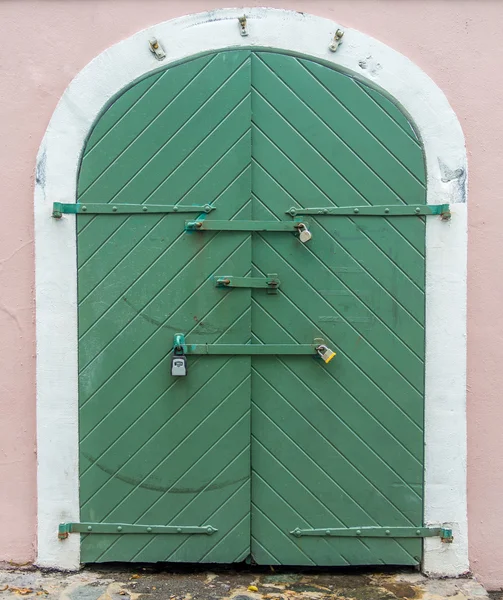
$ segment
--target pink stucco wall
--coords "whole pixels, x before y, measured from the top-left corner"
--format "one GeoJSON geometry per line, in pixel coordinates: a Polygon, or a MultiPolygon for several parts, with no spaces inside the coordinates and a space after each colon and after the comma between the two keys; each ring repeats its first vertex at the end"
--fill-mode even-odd
{"type": "MultiPolygon", "coordinates": [[[[500,239],[502,210],[501,187],[503,124],[503,76],[500,26],[503,21],[503,2],[496,0],[295,0],[283,1],[269,0],[269,6],[299,10],[327,17],[376,37],[409,57],[425,70],[446,93],[466,133],[469,161],[469,352],[468,391],[470,556],[472,569],[491,590],[503,587],[503,450],[501,442],[503,371],[503,323],[499,318],[503,297],[503,254],[500,239]]],[[[35,555],[36,493],[34,280],[33,229],[33,173],[37,149],[57,101],[74,75],[102,50],[142,28],[190,12],[197,12],[223,6],[214,0],[70,0],[3,0],[0,4],[1,58],[0,95],[0,196],[2,207],[0,234],[0,561],[31,562],[35,555]]],[[[265,5],[265,1],[248,0],[247,5],[265,5]]]]}

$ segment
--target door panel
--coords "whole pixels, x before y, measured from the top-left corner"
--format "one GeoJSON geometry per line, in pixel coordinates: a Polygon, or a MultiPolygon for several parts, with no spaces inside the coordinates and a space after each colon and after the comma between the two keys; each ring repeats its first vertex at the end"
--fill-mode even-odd
{"type": "MultiPolygon", "coordinates": [[[[224,296],[208,276],[221,270],[245,276],[251,265],[251,240],[248,233],[213,234],[203,237],[184,233],[184,222],[189,215],[180,214],[78,217],[81,521],[186,526],[210,525],[219,531],[213,534],[131,535],[95,534],[82,537],[82,561],[175,561],[234,562],[249,554],[250,522],[250,359],[246,357],[202,357],[190,362],[188,378],[173,378],[170,374],[170,352],[175,332],[184,332],[195,343],[247,343],[250,338],[250,292],[224,296]]],[[[142,95],[118,101],[107,114],[107,124],[92,135],[83,159],[78,201],[146,204],[208,205],[214,205],[222,219],[250,218],[250,59],[247,50],[201,58],[151,77],[142,95]]]]}
{"type": "Polygon", "coordinates": [[[177,205],[177,213],[78,215],[80,486],[81,522],[214,527],[214,534],[82,534],[82,562],[128,561],[233,562],[251,559],[260,564],[332,565],[417,564],[421,558],[421,539],[294,536],[292,530],[380,526],[421,526],[423,487],[424,302],[425,218],[415,217],[309,215],[304,218],[313,237],[306,245],[290,232],[185,231],[185,221],[194,219],[292,221],[289,209],[425,203],[425,177],[422,150],[407,119],[389,100],[348,76],[308,60],[276,53],[241,50],[206,55],[151,75],[119,95],[99,119],[85,147],[79,178],[79,203],[177,205]],[[189,344],[310,344],[319,337],[338,354],[329,365],[314,356],[188,356],[188,376],[176,378],[169,375],[174,334],[183,332],[189,344]],[[276,295],[259,288],[224,288],[215,286],[215,276],[266,277],[273,272],[281,282],[276,295]],[[184,208],[211,204],[213,212],[183,213],[184,208]]]}
{"type": "MultiPolygon", "coordinates": [[[[416,526],[422,525],[424,324],[424,220],[413,217],[415,224],[402,227],[395,220],[383,217],[347,217],[317,216],[305,218],[314,237],[305,246],[292,237],[257,234],[253,240],[253,264],[258,272],[277,272],[282,285],[279,297],[252,293],[252,335],[259,342],[303,343],[320,336],[339,353],[329,365],[313,360],[284,357],[252,358],[252,554],[257,563],[337,565],[358,564],[417,564],[421,555],[421,540],[409,539],[294,537],[289,533],[297,528],[416,526]]],[[[252,185],[255,219],[284,219],[289,208],[424,203],[424,185],[410,168],[422,173],[422,154],[410,135],[395,125],[395,136],[380,138],[367,130],[359,115],[374,101],[361,86],[343,75],[305,60],[269,53],[255,53],[252,58],[252,185]],[[398,159],[401,142],[405,146],[409,163],[406,167],[398,159]],[[345,94],[338,99],[339,81],[345,94]]]]}

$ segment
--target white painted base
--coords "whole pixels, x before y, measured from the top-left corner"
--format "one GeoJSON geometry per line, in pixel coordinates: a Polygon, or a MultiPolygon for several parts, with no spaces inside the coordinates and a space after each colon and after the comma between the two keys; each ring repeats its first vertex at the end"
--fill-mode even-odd
{"type": "Polygon", "coordinates": [[[444,94],[425,73],[401,54],[357,30],[346,29],[343,42],[335,54],[328,48],[339,25],[329,20],[292,11],[241,8],[222,9],[168,21],[141,32],[103,52],[77,75],[65,92],[52,117],[38,155],[35,200],[37,371],[38,501],[38,566],[77,570],[79,563],[78,535],[61,542],[56,537],[59,522],[79,520],[78,475],[78,414],[76,249],[75,217],[67,215],[57,222],[50,218],[52,202],[75,202],[79,157],[91,126],[112,96],[143,75],[196,54],[232,47],[253,47],[300,53],[355,76],[393,99],[414,123],[425,150],[428,184],[427,202],[431,204],[455,203],[450,224],[433,217],[427,220],[426,405],[425,524],[452,522],[456,536],[453,544],[443,544],[431,538],[425,543],[424,570],[439,575],[458,575],[468,570],[466,499],[466,391],[466,204],[466,154],[462,129],[444,94]],[[148,42],[155,36],[162,44],[168,57],[160,64],[150,52],[148,42]],[[247,15],[249,36],[241,37],[237,17],[247,15]]]}

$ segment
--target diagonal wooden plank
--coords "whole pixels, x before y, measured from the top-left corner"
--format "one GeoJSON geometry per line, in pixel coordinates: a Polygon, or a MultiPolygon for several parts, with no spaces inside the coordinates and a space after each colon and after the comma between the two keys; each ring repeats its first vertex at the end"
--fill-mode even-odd
{"type": "MultiPolygon", "coordinates": [[[[304,177],[324,198],[323,206],[335,205],[337,201],[332,190],[339,188],[340,183],[335,176],[335,172],[330,164],[325,161],[322,156],[313,149],[281,118],[277,112],[265,111],[269,113],[263,121],[257,120],[256,126],[272,145],[275,152],[283,154],[286,159],[292,163],[291,168],[300,176],[304,177]],[[291,139],[280,149],[281,140],[288,134],[292,134],[291,139]],[[297,154],[289,149],[299,147],[297,154]],[[273,125],[278,125],[276,132],[273,125]]],[[[393,252],[393,246],[386,245],[387,252],[383,258],[389,258],[388,254],[393,255],[394,265],[400,269],[403,276],[408,278],[418,287],[424,287],[424,272],[422,268],[423,261],[416,261],[416,253],[410,244],[401,243],[400,252],[393,252]],[[409,268],[404,268],[401,263],[409,268]]],[[[384,232],[393,238],[397,238],[397,229],[389,227],[389,221],[385,219],[377,219],[373,217],[359,217],[356,224],[352,218],[347,218],[348,223],[353,223],[357,229],[366,223],[368,234],[373,237],[378,246],[383,243],[381,239],[384,232]],[[373,236],[374,230],[381,235],[373,236]]],[[[371,203],[366,198],[353,206],[371,203]]],[[[375,204],[387,204],[386,198],[375,202],[375,204]]],[[[257,108],[258,100],[254,104],[254,114],[258,113],[257,108]]]]}
{"type": "MultiPolygon", "coordinates": [[[[330,226],[336,234],[337,242],[357,261],[361,268],[365,268],[369,274],[375,273],[374,277],[386,291],[391,294],[396,289],[403,290],[403,296],[402,305],[407,309],[409,313],[420,318],[424,311],[424,295],[415,283],[402,272],[398,272],[393,263],[378,254],[367,252],[365,246],[360,247],[358,238],[352,235],[356,227],[350,224],[350,230],[346,230],[344,223],[351,223],[348,219],[338,219],[330,226]]],[[[302,206],[327,206],[327,197],[309,179],[305,177],[285,155],[278,151],[270,141],[254,127],[252,135],[254,154],[254,158],[279,186],[285,190],[287,194],[299,200],[302,206]]],[[[268,205],[268,198],[260,198],[268,205]]],[[[354,205],[359,205],[357,200],[354,205]]]]}
{"type": "MultiPolygon", "coordinates": [[[[279,389],[287,389],[287,383],[293,383],[298,389],[299,394],[306,395],[321,414],[328,413],[352,432],[386,465],[403,477],[411,477],[414,473],[418,480],[417,487],[419,487],[422,479],[422,462],[397,438],[391,433],[381,421],[382,416],[380,411],[376,411],[377,418],[365,407],[363,403],[344,388],[330,370],[316,363],[312,364],[306,361],[292,361],[287,357],[277,357],[277,361],[257,360],[256,369],[262,373],[273,368],[272,379],[282,379],[283,383],[278,384],[279,389]],[[327,385],[332,389],[332,393],[328,398],[326,394],[327,385]]],[[[282,343],[299,343],[275,319],[260,306],[260,300],[253,300],[252,317],[254,336],[261,343],[270,336],[282,343]]],[[[421,448],[422,436],[420,431],[416,430],[416,440],[417,448],[421,448]]],[[[360,454],[360,450],[355,449],[355,454],[360,454]]],[[[323,429],[324,423],[319,425],[323,429]]]]}
{"type": "Polygon", "coordinates": [[[168,69],[155,74],[137,83],[118,97],[94,127],[86,147],[83,159],[83,173],[82,180],[79,184],[79,192],[83,193],[132,143],[150,127],[162,127],[162,116],[171,104],[201,72],[216,56],[207,55],[190,62],[183,69],[168,69]]]}
{"type": "MultiPolygon", "coordinates": [[[[377,320],[393,335],[399,338],[420,360],[424,360],[424,330],[422,315],[417,315],[416,319],[402,307],[401,300],[402,294],[396,291],[394,295],[387,292],[372,275],[365,269],[339,244],[338,239],[327,230],[322,218],[319,218],[319,227],[309,224],[317,239],[306,246],[306,251],[311,253],[314,261],[318,262],[334,276],[328,278],[322,288],[324,295],[334,297],[340,307],[348,313],[362,322],[370,315],[377,320]],[[322,248],[324,254],[328,251],[337,255],[337,261],[327,261],[318,257],[322,248]]],[[[254,194],[254,209],[264,219],[272,217],[278,218],[282,211],[281,206],[277,206],[282,195],[276,194],[275,213],[266,207],[260,197],[254,194]]],[[[272,183],[270,177],[264,173],[258,192],[263,197],[267,197],[267,189],[278,190],[278,186],[264,186],[264,180],[272,183]]]]}
{"type": "MultiPolygon", "coordinates": [[[[250,290],[239,296],[222,293],[206,275],[221,267],[246,276],[251,260],[251,240],[247,232],[221,236],[184,233],[184,214],[174,214],[148,221],[141,215],[124,219],[83,219],[79,231],[79,327],[81,470],[81,519],[105,521],[175,523],[181,518],[194,525],[212,517],[218,524],[215,536],[84,536],[81,544],[83,561],[152,560],[233,561],[249,549],[250,357],[202,357],[188,361],[190,377],[174,379],[170,374],[170,354],[174,333],[182,331],[194,342],[250,342],[250,290]]],[[[214,203],[223,219],[250,217],[250,51],[212,54],[169,69],[150,86],[140,82],[138,89],[131,89],[102,124],[100,136],[82,164],[80,191],[82,201],[112,202],[214,203]]]]}
{"type": "MultiPolygon", "coordinates": [[[[336,154],[337,167],[350,175],[360,173],[364,181],[354,181],[357,187],[368,185],[370,196],[379,196],[381,187],[392,189],[407,202],[416,201],[420,203],[425,202],[424,163],[420,148],[414,145],[415,154],[414,171],[411,171],[374,136],[369,131],[354,114],[355,110],[350,111],[314,77],[303,65],[310,61],[293,61],[283,56],[271,53],[264,53],[253,59],[253,84],[255,89],[264,91],[278,109],[294,127],[320,149],[328,160],[336,154]],[[324,125],[331,130],[324,135],[316,135],[324,125]]],[[[331,69],[328,78],[333,81],[332,88],[337,87],[341,81],[349,78],[331,69]]],[[[358,87],[353,87],[354,96],[365,98],[358,87]]],[[[402,133],[399,144],[410,142],[410,138],[402,133]]]]}

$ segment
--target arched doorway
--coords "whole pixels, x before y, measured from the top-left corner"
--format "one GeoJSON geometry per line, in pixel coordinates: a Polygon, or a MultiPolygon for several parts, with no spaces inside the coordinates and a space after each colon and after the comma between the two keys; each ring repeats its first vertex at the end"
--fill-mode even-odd
{"type": "Polygon", "coordinates": [[[233,562],[251,557],[260,564],[419,564],[423,535],[438,534],[439,527],[423,528],[423,471],[425,231],[427,216],[443,210],[427,206],[423,148],[406,117],[382,94],[312,57],[243,48],[205,54],[158,71],[119,94],[97,122],[85,145],[76,198],[79,313],[80,522],[86,523],[82,557],[83,562],[120,560],[233,562]],[[188,375],[172,379],[169,370],[174,333],[186,334],[188,375]],[[338,354],[329,365],[313,357],[320,338],[338,354]],[[302,222],[314,237],[304,245],[295,233],[302,222]]]}

